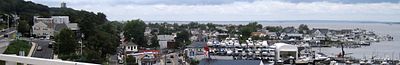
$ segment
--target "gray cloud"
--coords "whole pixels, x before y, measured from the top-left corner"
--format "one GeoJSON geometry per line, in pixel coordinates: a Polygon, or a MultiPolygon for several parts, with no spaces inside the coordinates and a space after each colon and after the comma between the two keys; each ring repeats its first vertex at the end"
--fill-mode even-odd
{"type": "MultiPolygon", "coordinates": [[[[344,3],[325,1],[308,1],[298,2],[278,0],[266,0],[244,1],[230,0],[224,1],[218,2],[220,1],[213,2],[213,4],[204,4],[194,3],[191,1],[187,2],[192,2],[191,6],[190,3],[182,4],[181,0],[177,0],[173,2],[164,2],[156,0],[98,0],[94,1],[90,0],[66,0],[68,7],[76,9],[80,9],[98,12],[102,12],[106,14],[110,20],[124,20],[137,19],[139,18],[145,20],[191,20],[198,21],[202,20],[225,21],[231,20],[235,21],[246,20],[358,20],[381,21],[400,21],[400,3],[390,2],[361,3],[354,4],[350,3],[344,3]]],[[[58,2],[60,0],[32,0],[35,2],[41,3],[47,5],[59,6],[58,2]]],[[[209,3],[203,1],[200,3],[209,3]]],[[[211,1],[209,0],[203,0],[206,1],[211,1]]]]}

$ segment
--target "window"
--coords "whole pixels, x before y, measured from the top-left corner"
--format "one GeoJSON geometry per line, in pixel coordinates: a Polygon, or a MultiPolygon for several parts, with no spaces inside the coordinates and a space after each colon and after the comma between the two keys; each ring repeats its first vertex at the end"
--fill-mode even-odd
{"type": "Polygon", "coordinates": [[[131,50],[133,50],[133,46],[131,46],[131,50]]]}
{"type": "Polygon", "coordinates": [[[39,30],[39,28],[38,27],[34,27],[34,30],[39,30]]]}

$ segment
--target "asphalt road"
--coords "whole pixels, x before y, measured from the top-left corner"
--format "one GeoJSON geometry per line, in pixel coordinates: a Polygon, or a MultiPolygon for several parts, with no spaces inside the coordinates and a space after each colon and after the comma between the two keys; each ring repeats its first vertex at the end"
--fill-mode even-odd
{"type": "Polygon", "coordinates": [[[8,41],[1,40],[0,43],[0,54],[2,54],[6,49],[10,42],[8,41]]]}
{"type": "Polygon", "coordinates": [[[51,59],[53,58],[53,52],[52,48],[49,48],[48,46],[51,41],[49,40],[34,40],[32,41],[38,45],[37,47],[36,47],[34,52],[33,53],[32,57],[44,58],[51,59]],[[40,45],[42,49],[43,50],[38,51],[37,49],[40,45]]]}
{"type": "MultiPolygon", "coordinates": [[[[5,30],[0,32],[0,37],[1,35],[0,40],[0,53],[3,53],[6,49],[10,42],[11,41],[6,40],[6,37],[3,37],[4,34],[12,32],[12,31],[16,31],[16,28],[15,27],[11,27],[13,28],[5,29],[5,30]]],[[[16,32],[14,32],[14,33],[15,33],[16,32]]]]}

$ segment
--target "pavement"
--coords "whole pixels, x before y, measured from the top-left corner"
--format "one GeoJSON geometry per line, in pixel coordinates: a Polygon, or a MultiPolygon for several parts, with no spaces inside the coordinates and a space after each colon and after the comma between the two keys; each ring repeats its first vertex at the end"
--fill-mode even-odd
{"type": "Polygon", "coordinates": [[[48,59],[52,59],[53,57],[53,52],[52,48],[50,48],[48,47],[50,42],[52,41],[50,40],[41,40],[35,39],[33,40],[32,41],[32,42],[37,44],[37,47],[36,47],[34,52],[33,53],[32,57],[44,58],[48,59]],[[40,45],[42,49],[43,50],[38,51],[37,49],[40,45]]]}
{"type": "Polygon", "coordinates": [[[12,33],[16,33],[16,28],[15,27],[11,27],[13,28],[4,29],[4,31],[1,31],[0,34],[0,53],[2,54],[7,48],[7,46],[11,43],[9,42],[13,40],[7,40],[9,39],[3,36],[6,35],[7,33],[7,35],[12,33]]]}
{"type": "Polygon", "coordinates": [[[37,45],[36,43],[31,43],[32,45],[28,54],[27,57],[31,57],[33,55],[33,51],[34,52],[37,45]]]}
{"type": "Polygon", "coordinates": [[[6,52],[4,51],[8,48],[6,47],[11,43],[9,41],[1,40],[0,43],[0,53],[6,52]]]}
{"type": "Polygon", "coordinates": [[[171,53],[169,54],[168,54],[164,56],[161,57],[163,57],[160,62],[161,64],[166,65],[190,65],[188,63],[184,63],[183,60],[184,62],[183,57],[179,57],[178,54],[179,53],[171,53]],[[170,60],[172,62],[170,63],[166,63],[166,60],[170,60]],[[165,57],[166,56],[168,57],[165,57]],[[182,61],[179,61],[180,60],[182,61]]]}
{"type": "Polygon", "coordinates": [[[122,53],[123,51],[123,46],[119,46],[117,50],[117,54],[113,55],[111,55],[111,57],[109,59],[109,64],[112,65],[125,65],[123,64],[119,64],[118,61],[118,54],[124,54],[122,53]]]}

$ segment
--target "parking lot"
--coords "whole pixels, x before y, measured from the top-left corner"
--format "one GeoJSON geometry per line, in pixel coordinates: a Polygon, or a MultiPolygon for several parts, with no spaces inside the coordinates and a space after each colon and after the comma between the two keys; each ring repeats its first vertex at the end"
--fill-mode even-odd
{"type": "Polygon", "coordinates": [[[246,40],[247,43],[242,43],[240,44],[238,40],[233,38],[231,39],[226,38],[228,39],[220,42],[218,41],[208,42],[207,45],[208,45],[210,49],[209,51],[210,55],[219,56],[231,56],[232,59],[243,60],[270,60],[274,59],[275,53],[275,47],[270,45],[265,41],[258,41],[250,40],[246,40]]]}

